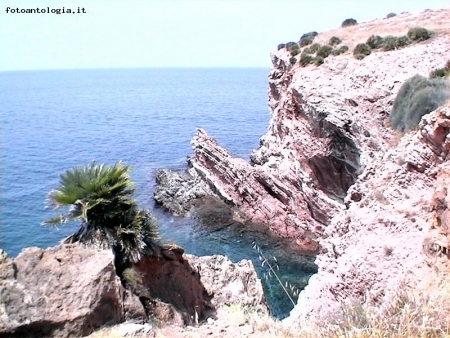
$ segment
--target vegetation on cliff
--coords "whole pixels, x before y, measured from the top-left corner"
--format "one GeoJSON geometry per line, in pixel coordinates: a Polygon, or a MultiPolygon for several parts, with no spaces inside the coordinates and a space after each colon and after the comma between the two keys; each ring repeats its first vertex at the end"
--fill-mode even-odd
{"type": "Polygon", "coordinates": [[[429,79],[417,74],[405,82],[400,89],[395,99],[392,111],[390,117],[391,126],[395,129],[401,131],[407,131],[417,126],[424,115],[433,111],[448,100],[449,96],[449,85],[447,80],[435,78],[429,79]]]}
{"type": "Polygon", "coordinates": [[[133,184],[129,176],[130,167],[119,162],[112,166],[93,162],[85,167],[78,167],[67,171],[60,176],[60,185],[48,194],[48,200],[54,209],[59,209],[63,207],[69,207],[66,214],[48,220],[43,224],[56,224],[74,220],[81,221],[79,229],[65,240],[66,243],[79,242],[101,247],[111,247],[116,254],[122,255],[124,259],[136,262],[145,254],[153,252],[154,242],[158,237],[158,233],[156,220],[147,210],[139,209],[136,202],[133,198],[134,193],[133,184]]]}

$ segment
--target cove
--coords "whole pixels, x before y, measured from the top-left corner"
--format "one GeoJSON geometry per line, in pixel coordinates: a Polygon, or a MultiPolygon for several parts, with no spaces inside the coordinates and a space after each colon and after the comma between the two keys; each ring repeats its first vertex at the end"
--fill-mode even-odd
{"type": "MultiPolygon", "coordinates": [[[[279,319],[287,317],[294,306],[278,281],[274,276],[268,276],[267,264],[262,265],[259,252],[254,247],[254,243],[258,246],[265,257],[273,264],[276,258],[279,269],[274,268],[283,285],[288,282],[288,289],[303,290],[311,276],[318,271],[314,261],[315,257],[295,254],[286,249],[285,243],[276,242],[268,236],[258,232],[247,230],[235,223],[216,229],[207,228],[196,224],[194,219],[186,217],[176,217],[154,206],[152,211],[160,221],[160,232],[164,243],[174,242],[184,248],[187,253],[200,256],[205,255],[224,255],[229,257],[234,263],[247,258],[252,261],[262,282],[267,303],[273,316],[279,319]]],[[[293,297],[295,304],[298,297],[293,297]]]]}

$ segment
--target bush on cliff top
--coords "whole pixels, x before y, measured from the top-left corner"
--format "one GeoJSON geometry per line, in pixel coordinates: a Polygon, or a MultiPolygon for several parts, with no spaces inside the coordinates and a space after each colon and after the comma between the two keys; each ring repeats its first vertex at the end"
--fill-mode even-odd
{"type": "Polygon", "coordinates": [[[325,45],[323,46],[321,46],[317,51],[317,56],[319,56],[323,58],[327,58],[330,54],[333,48],[331,46],[325,45]]]}
{"type": "Polygon", "coordinates": [[[407,34],[408,38],[412,40],[417,42],[424,41],[430,38],[431,36],[431,32],[428,30],[422,27],[414,27],[409,30],[407,34]]]}
{"type": "Polygon", "coordinates": [[[381,36],[377,35],[371,35],[366,42],[368,46],[372,49],[377,49],[382,47],[384,39],[381,36]]]}
{"type": "Polygon", "coordinates": [[[314,57],[308,54],[304,54],[302,53],[300,57],[299,63],[302,67],[306,67],[307,65],[312,63],[314,61],[314,57]]]}
{"type": "Polygon", "coordinates": [[[419,75],[415,75],[404,83],[397,94],[390,117],[390,123],[393,128],[400,131],[407,131],[417,126],[423,116],[433,111],[448,100],[449,96],[449,85],[447,81],[443,79],[429,79],[419,75]]]}
{"type": "Polygon", "coordinates": [[[383,39],[382,46],[383,50],[386,51],[390,51],[398,49],[406,46],[410,44],[411,44],[411,42],[408,37],[404,36],[397,37],[395,36],[387,36],[383,39]]]}
{"type": "Polygon", "coordinates": [[[357,21],[354,19],[353,18],[349,18],[349,19],[344,20],[341,25],[341,27],[345,27],[352,26],[357,24],[357,21]]]}
{"type": "Polygon", "coordinates": [[[334,37],[331,37],[328,44],[331,46],[337,45],[341,43],[342,41],[343,40],[336,36],[332,36],[334,37]]]}
{"type": "Polygon", "coordinates": [[[353,52],[355,58],[360,59],[364,58],[366,56],[371,54],[371,49],[368,45],[364,43],[359,43],[355,48],[353,52]]]}
{"type": "Polygon", "coordinates": [[[300,48],[301,47],[302,47],[312,44],[312,43],[314,39],[318,34],[317,32],[313,31],[314,32],[309,32],[302,35],[299,41],[300,48]]]}
{"type": "Polygon", "coordinates": [[[349,49],[349,47],[347,46],[342,46],[336,49],[333,49],[331,53],[334,55],[339,55],[344,53],[348,51],[349,49]]]}

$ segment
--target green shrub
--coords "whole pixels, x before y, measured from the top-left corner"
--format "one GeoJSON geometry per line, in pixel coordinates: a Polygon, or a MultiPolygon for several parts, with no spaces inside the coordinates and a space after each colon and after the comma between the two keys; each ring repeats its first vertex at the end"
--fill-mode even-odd
{"type": "Polygon", "coordinates": [[[323,64],[324,62],[324,58],[320,56],[316,56],[314,59],[314,64],[317,66],[319,66],[323,64]]]}
{"type": "Polygon", "coordinates": [[[359,60],[364,58],[366,56],[371,54],[371,49],[368,45],[364,43],[359,43],[355,48],[353,52],[355,58],[359,59],[359,60]]]}
{"type": "Polygon", "coordinates": [[[291,56],[289,60],[290,64],[293,65],[295,64],[297,60],[296,60],[295,56],[291,56]]]}
{"type": "Polygon", "coordinates": [[[338,37],[335,36],[331,37],[328,44],[331,46],[337,45],[341,43],[342,41],[343,40],[338,37]]]}
{"type": "Polygon", "coordinates": [[[315,31],[311,31],[311,32],[306,33],[301,36],[300,40],[307,37],[312,37],[310,36],[314,37],[318,35],[319,34],[315,31]]]}
{"type": "Polygon", "coordinates": [[[302,53],[300,57],[299,64],[303,67],[307,66],[307,65],[312,63],[314,59],[311,55],[302,53]]]}
{"type": "Polygon", "coordinates": [[[448,71],[444,68],[437,68],[430,72],[429,78],[440,78],[449,76],[450,72],[448,71]]]}
{"type": "Polygon", "coordinates": [[[431,32],[424,28],[420,27],[414,27],[409,30],[407,34],[408,38],[414,41],[421,42],[419,41],[424,41],[430,38],[431,36],[431,32]]]}
{"type": "Polygon", "coordinates": [[[388,19],[393,17],[397,15],[394,13],[389,13],[386,18],[388,18],[388,19]]]}
{"type": "Polygon", "coordinates": [[[394,129],[402,131],[407,131],[417,126],[423,116],[433,111],[441,105],[445,103],[449,97],[449,85],[446,79],[429,79],[419,75],[415,75],[404,83],[397,94],[390,117],[390,124],[394,129]]]}
{"type": "Polygon", "coordinates": [[[411,44],[411,40],[406,36],[399,36],[401,37],[397,37],[397,46],[400,48],[404,47],[410,44],[411,44]]]}
{"type": "Polygon", "coordinates": [[[287,43],[286,43],[285,47],[289,52],[293,46],[298,45],[296,42],[289,42],[287,43]]]}
{"type": "Polygon", "coordinates": [[[322,45],[317,51],[317,56],[319,56],[323,58],[325,58],[329,56],[333,48],[332,47],[327,45],[322,45]]]}
{"type": "Polygon", "coordinates": [[[314,39],[318,34],[317,32],[313,31],[314,32],[309,32],[302,35],[299,41],[299,45],[302,47],[312,44],[312,43],[314,39]]]}
{"type": "Polygon", "coordinates": [[[393,36],[386,36],[383,40],[383,44],[382,46],[384,51],[391,51],[397,49],[397,37],[393,36]]]}
{"type": "Polygon", "coordinates": [[[313,54],[317,52],[321,46],[319,43],[315,43],[313,44],[309,47],[309,48],[311,52],[311,54],[313,54]]]}
{"type": "Polygon", "coordinates": [[[344,20],[341,25],[341,27],[345,27],[355,25],[357,24],[357,21],[355,19],[351,18],[344,20]]]}
{"type": "Polygon", "coordinates": [[[384,51],[390,51],[404,47],[410,44],[411,42],[407,36],[396,37],[394,36],[388,36],[383,39],[383,42],[382,47],[384,51]]]}
{"type": "Polygon", "coordinates": [[[369,37],[366,43],[372,49],[376,49],[381,48],[384,40],[381,36],[377,35],[373,35],[369,37]]]}
{"type": "Polygon", "coordinates": [[[283,44],[279,44],[277,47],[277,49],[278,51],[286,47],[286,44],[282,43],[283,44]]]}
{"type": "Polygon", "coordinates": [[[432,78],[436,78],[449,77],[450,75],[450,60],[448,60],[444,68],[438,68],[431,71],[429,77],[432,78]]]}
{"type": "Polygon", "coordinates": [[[290,48],[290,52],[291,56],[295,56],[299,54],[300,53],[300,49],[298,45],[296,44],[294,45],[290,48]]]}
{"type": "Polygon", "coordinates": [[[332,55],[339,55],[344,53],[348,51],[349,50],[348,46],[344,46],[346,45],[342,46],[336,49],[333,49],[331,52],[332,55]]]}

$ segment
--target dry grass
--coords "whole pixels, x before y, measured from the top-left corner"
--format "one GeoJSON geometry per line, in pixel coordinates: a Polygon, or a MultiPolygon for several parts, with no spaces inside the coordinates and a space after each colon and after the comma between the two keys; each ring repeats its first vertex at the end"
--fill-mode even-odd
{"type": "MultiPolygon", "coordinates": [[[[155,333],[156,336],[169,338],[176,337],[234,337],[241,336],[239,329],[245,325],[252,325],[253,331],[244,337],[273,338],[292,338],[296,337],[309,338],[343,337],[348,338],[408,338],[412,337],[429,338],[450,338],[450,277],[437,278],[424,287],[412,290],[402,286],[399,292],[392,302],[381,308],[369,308],[356,304],[343,306],[340,312],[319,327],[294,329],[288,327],[282,322],[274,319],[259,308],[241,307],[234,305],[227,306],[223,309],[228,324],[222,326],[219,322],[204,328],[202,324],[198,328],[190,327],[185,329],[181,328],[167,328],[155,333]]],[[[115,328],[99,330],[88,337],[95,338],[113,338],[124,337],[123,330],[120,334],[115,328]]]]}

